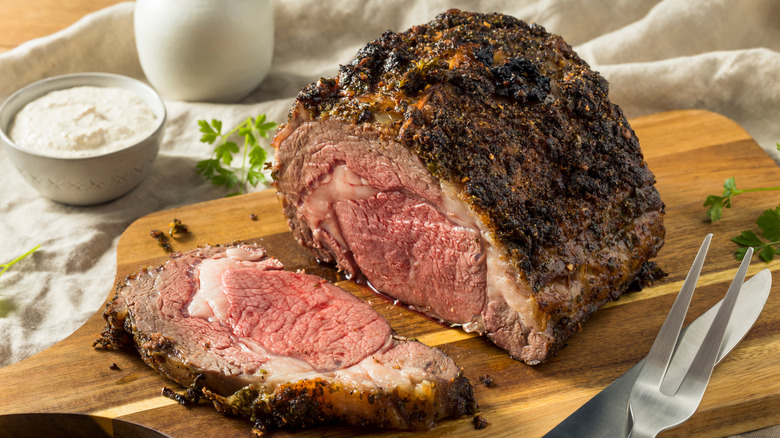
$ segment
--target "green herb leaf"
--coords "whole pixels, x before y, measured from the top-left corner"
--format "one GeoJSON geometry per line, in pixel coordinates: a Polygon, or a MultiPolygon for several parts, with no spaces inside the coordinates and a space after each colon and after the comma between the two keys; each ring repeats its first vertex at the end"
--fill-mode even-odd
{"type": "Polygon", "coordinates": [[[763,237],[771,241],[780,240],[780,206],[773,210],[769,209],[764,211],[756,220],[756,224],[761,230],[763,237]]]}
{"type": "Polygon", "coordinates": [[[203,134],[200,141],[209,144],[213,144],[220,135],[221,125],[217,120],[212,121],[219,127],[215,130],[204,120],[200,120],[198,123],[200,127],[200,130],[203,134]]]}
{"type": "MultiPolygon", "coordinates": [[[[739,261],[744,258],[748,247],[753,247],[756,255],[766,262],[773,260],[777,254],[778,247],[780,247],[780,205],[774,209],[768,209],[762,212],[756,220],[756,224],[760,231],[760,236],[751,230],[744,230],[738,236],[734,236],[731,240],[740,246],[735,252],[735,256],[739,261]]],[[[707,215],[712,223],[722,218],[723,208],[732,208],[732,197],[748,192],[754,192],[780,190],[780,187],[764,187],[738,190],[734,176],[724,180],[722,196],[710,195],[705,200],[703,206],[708,208],[707,215]]],[[[776,143],[779,151],[780,151],[780,143],[776,143]]]]}
{"type": "Polygon", "coordinates": [[[216,132],[216,133],[221,134],[222,124],[222,122],[221,121],[216,119],[212,119],[211,125],[213,126],[216,132]]]}
{"type": "Polygon", "coordinates": [[[724,182],[724,186],[723,197],[729,199],[729,202],[731,197],[741,193],[736,187],[735,178],[731,177],[724,182]]]}
{"type": "Polygon", "coordinates": [[[762,245],[763,243],[758,236],[754,232],[749,230],[745,230],[739,235],[732,238],[731,240],[736,243],[748,247],[757,247],[762,245]]]}
{"type": "Polygon", "coordinates": [[[756,255],[766,262],[773,260],[776,255],[778,246],[780,246],[780,205],[775,210],[769,209],[763,212],[756,221],[761,231],[761,237],[752,230],[743,230],[740,235],[731,238],[731,240],[741,246],[735,251],[735,256],[738,260],[742,260],[746,254],[748,248],[753,247],[756,255]]]}
{"type": "Polygon", "coordinates": [[[719,196],[713,195],[709,195],[706,199],[703,205],[705,207],[709,206],[710,207],[707,211],[707,215],[711,222],[715,222],[722,217],[722,208],[723,198],[719,196]]]}
{"type": "Polygon", "coordinates": [[[232,170],[221,167],[216,168],[217,172],[211,179],[213,184],[219,186],[224,186],[228,188],[232,188],[240,184],[240,180],[239,179],[232,170]]]}
{"type": "Polygon", "coordinates": [[[233,154],[239,151],[238,145],[235,142],[227,141],[220,145],[215,148],[215,154],[218,160],[228,166],[232,163],[233,158],[233,154]]]}
{"type": "Polygon", "coordinates": [[[237,191],[230,192],[227,196],[233,196],[247,192],[247,186],[254,187],[258,184],[267,180],[263,172],[267,152],[259,142],[258,138],[269,138],[270,133],[278,126],[273,122],[266,122],[266,115],[260,115],[254,119],[250,117],[227,133],[222,134],[222,122],[216,119],[212,120],[210,124],[204,120],[197,121],[202,133],[201,142],[215,145],[212,158],[200,161],[196,165],[196,171],[217,186],[224,186],[230,190],[237,187],[237,191]],[[244,141],[241,147],[234,141],[230,140],[234,135],[242,137],[244,141]],[[241,152],[241,165],[233,168],[234,161],[241,152]]]}
{"type": "Polygon", "coordinates": [[[264,175],[259,171],[255,169],[250,169],[247,173],[247,181],[250,185],[254,186],[258,184],[260,181],[264,180],[264,175]]]}
{"type": "Polygon", "coordinates": [[[758,254],[763,261],[768,262],[769,262],[774,259],[776,252],[775,248],[772,246],[766,246],[761,250],[760,250],[758,254]]]}
{"type": "Polygon", "coordinates": [[[201,174],[207,178],[210,178],[216,173],[216,169],[220,166],[219,160],[215,159],[209,159],[200,161],[196,165],[196,169],[199,174],[201,174]]]}
{"type": "Polygon", "coordinates": [[[726,180],[723,185],[724,189],[722,195],[723,196],[711,195],[706,198],[703,206],[708,207],[707,214],[711,222],[715,222],[722,218],[722,208],[731,208],[731,198],[741,193],[736,187],[735,178],[731,177],[726,180]]]}
{"type": "Polygon", "coordinates": [[[250,162],[254,165],[259,165],[257,166],[261,168],[266,159],[267,155],[266,151],[258,145],[254,145],[249,152],[249,158],[250,162]]]}

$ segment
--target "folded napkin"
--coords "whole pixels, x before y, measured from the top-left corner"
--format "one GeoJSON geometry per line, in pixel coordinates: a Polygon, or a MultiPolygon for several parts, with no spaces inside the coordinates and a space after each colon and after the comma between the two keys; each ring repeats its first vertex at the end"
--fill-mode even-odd
{"type": "MultiPolygon", "coordinates": [[[[777,162],[780,158],[774,144],[780,139],[780,82],[775,79],[780,71],[780,3],[772,0],[604,1],[418,1],[344,0],[337,6],[317,0],[275,1],[276,38],[273,65],[268,78],[249,96],[237,104],[215,104],[166,101],[169,116],[161,151],[150,177],[131,193],[106,205],[73,208],[43,199],[27,185],[0,151],[0,263],[8,262],[39,243],[42,248],[0,276],[0,367],[30,356],[66,337],[98,310],[111,289],[116,269],[116,246],[121,232],[137,218],[158,210],[222,197],[226,192],[211,186],[194,172],[196,162],[209,156],[210,148],[200,143],[196,120],[218,118],[229,126],[261,113],[278,122],[283,121],[297,92],[311,81],[336,74],[339,64],[347,63],[359,48],[388,29],[399,31],[427,21],[450,7],[484,12],[499,11],[545,26],[549,31],[562,35],[589,63],[609,80],[611,97],[632,117],[673,109],[700,108],[722,113],[741,124],[777,162]]],[[[122,3],[88,16],[62,32],[24,44],[0,56],[0,101],[25,84],[48,76],[83,71],[113,72],[145,80],[136,52],[133,31],[133,3],[122,3]]]]}

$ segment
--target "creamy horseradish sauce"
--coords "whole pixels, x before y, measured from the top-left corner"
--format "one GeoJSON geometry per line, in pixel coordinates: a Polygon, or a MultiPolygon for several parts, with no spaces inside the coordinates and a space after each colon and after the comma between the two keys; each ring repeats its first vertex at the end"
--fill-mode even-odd
{"type": "Polygon", "coordinates": [[[133,144],[146,136],[153,131],[157,123],[157,118],[147,103],[134,92],[120,88],[81,86],[51,92],[29,103],[17,114],[9,131],[10,137],[18,146],[44,155],[59,157],[77,157],[96,156],[115,151],[133,144]]]}

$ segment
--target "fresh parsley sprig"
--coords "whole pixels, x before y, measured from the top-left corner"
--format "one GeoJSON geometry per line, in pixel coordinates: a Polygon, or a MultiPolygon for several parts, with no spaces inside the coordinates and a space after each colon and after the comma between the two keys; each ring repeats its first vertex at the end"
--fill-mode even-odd
{"type": "Polygon", "coordinates": [[[724,188],[722,196],[712,195],[707,197],[703,205],[704,207],[708,207],[707,214],[711,222],[715,222],[722,218],[722,208],[731,208],[732,204],[732,198],[740,194],[750,192],[754,192],[780,190],[780,187],[768,187],[744,189],[737,189],[734,177],[729,177],[724,183],[724,188]]]}
{"type": "Polygon", "coordinates": [[[267,155],[266,151],[259,142],[259,138],[268,138],[270,133],[276,128],[277,124],[271,121],[267,121],[264,114],[254,118],[250,117],[227,133],[222,134],[222,124],[221,120],[213,119],[210,124],[205,120],[198,121],[202,135],[200,141],[214,146],[214,151],[211,158],[200,161],[196,164],[196,171],[209,180],[213,185],[225,187],[232,191],[226,196],[233,196],[247,192],[248,186],[254,187],[261,182],[266,182],[265,176],[262,172],[267,155]],[[233,165],[234,157],[242,149],[242,154],[240,167],[233,165]],[[236,134],[244,139],[243,147],[239,148],[238,144],[231,140],[236,134]]]}
{"type": "Polygon", "coordinates": [[[780,245],[780,206],[774,209],[766,209],[757,219],[756,223],[760,230],[762,237],[760,237],[752,230],[743,230],[740,235],[733,237],[731,240],[741,246],[736,250],[735,255],[738,260],[742,260],[746,253],[748,247],[753,247],[755,252],[760,258],[766,262],[773,260],[780,245]]]}
{"type": "Polygon", "coordinates": [[[11,266],[20,261],[34,252],[41,246],[39,244],[32,249],[28,251],[24,254],[9,262],[4,264],[0,264],[0,276],[8,270],[11,266]]]}
{"type": "MultiPolygon", "coordinates": [[[[731,240],[740,246],[735,252],[735,257],[739,260],[744,259],[748,248],[753,247],[756,255],[766,262],[773,260],[780,249],[780,205],[774,209],[768,209],[763,211],[756,220],[761,235],[751,230],[743,230],[738,236],[734,236],[731,240]]],[[[703,206],[708,207],[707,214],[712,223],[722,218],[723,208],[731,208],[733,197],[746,192],[754,192],[780,190],[780,187],[767,187],[737,190],[734,176],[724,182],[723,196],[711,195],[706,198],[703,206]]],[[[780,152],[780,143],[776,143],[777,148],[780,152]]]]}

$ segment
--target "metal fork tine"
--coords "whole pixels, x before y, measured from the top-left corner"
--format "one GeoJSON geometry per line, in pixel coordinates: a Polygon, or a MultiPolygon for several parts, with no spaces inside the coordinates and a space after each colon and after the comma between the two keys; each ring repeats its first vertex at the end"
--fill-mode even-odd
{"type": "Polygon", "coordinates": [[[672,355],[697,282],[713,235],[708,233],[704,240],[680,291],[648,354],[643,368],[643,372],[647,378],[647,381],[660,386],[665,374],[672,355]]]}
{"type": "Polygon", "coordinates": [[[691,365],[687,369],[681,383],[668,385],[664,388],[657,379],[665,379],[670,355],[679,354],[673,350],[678,336],[678,332],[689,303],[692,290],[696,283],[711,236],[708,235],[703,244],[664,325],[655,341],[645,364],[639,372],[629,395],[628,409],[631,415],[628,431],[629,438],[653,438],[661,431],[680,424],[690,418],[698,408],[710,379],[714,367],[717,361],[723,339],[741,289],[754,249],[749,248],[708,330],[699,344],[691,365]],[[653,365],[648,369],[650,355],[654,355],[653,365]]]}
{"type": "Polygon", "coordinates": [[[736,275],[732,282],[722,303],[696,355],[677,392],[687,397],[696,398],[699,402],[703,395],[712,374],[726,329],[739,293],[742,287],[753,252],[753,248],[748,248],[736,275]]]}

